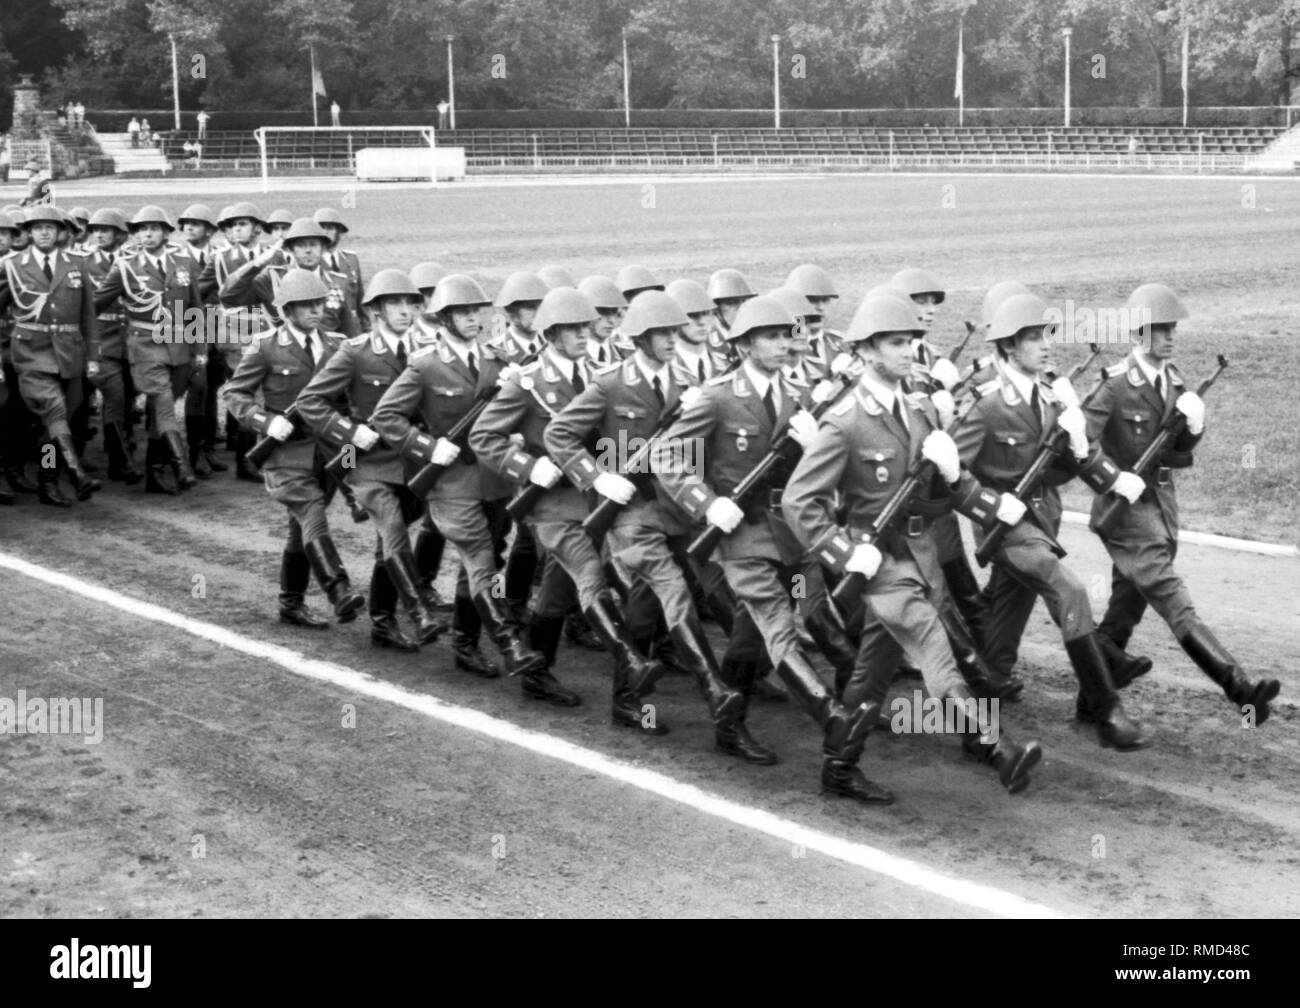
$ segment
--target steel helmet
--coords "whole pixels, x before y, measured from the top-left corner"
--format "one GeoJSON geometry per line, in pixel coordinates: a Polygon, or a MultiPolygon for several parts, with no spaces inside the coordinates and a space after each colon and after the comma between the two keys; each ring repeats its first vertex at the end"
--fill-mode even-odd
{"type": "Polygon", "coordinates": [[[30,172],[43,170],[40,162],[34,159],[33,159],[26,162],[25,169],[30,172]]]}
{"type": "Polygon", "coordinates": [[[630,299],[635,293],[648,290],[664,291],[664,285],[647,267],[636,265],[627,265],[620,269],[617,275],[616,282],[621,292],[630,299]]]}
{"type": "Polygon", "coordinates": [[[211,208],[203,204],[193,204],[185,209],[178,217],[177,222],[181,223],[187,220],[195,221],[206,224],[214,228],[218,226],[211,208]]]}
{"type": "Polygon", "coordinates": [[[919,324],[916,307],[909,299],[891,288],[886,288],[883,293],[867,296],[856,311],[844,337],[845,342],[854,343],[864,341],[878,334],[892,332],[905,332],[917,337],[925,331],[919,324]]]}
{"type": "Polygon", "coordinates": [[[688,324],[689,320],[676,301],[665,292],[657,290],[644,290],[633,298],[624,319],[619,328],[623,336],[636,338],[653,329],[682,327],[688,324]]]}
{"type": "Polygon", "coordinates": [[[598,314],[591,301],[575,288],[568,286],[560,286],[549,291],[539,307],[534,324],[536,331],[545,333],[550,327],[565,325],[579,325],[592,322],[598,318],[598,314]]]}
{"type": "Polygon", "coordinates": [[[10,213],[0,210],[0,230],[9,230],[17,232],[21,230],[21,226],[10,213]]]}
{"type": "Polygon", "coordinates": [[[295,220],[283,237],[282,242],[286,248],[299,239],[316,239],[327,245],[330,239],[318,223],[309,217],[302,217],[295,220]]]}
{"type": "Polygon", "coordinates": [[[441,264],[430,261],[425,261],[415,265],[411,270],[409,276],[416,287],[423,291],[430,290],[436,288],[440,280],[447,275],[447,271],[441,264]]]}
{"type": "Polygon", "coordinates": [[[322,207],[315,212],[313,218],[318,225],[323,225],[328,224],[340,228],[344,234],[350,230],[345,224],[340,214],[332,207],[322,207]]]}
{"type": "Polygon", "coordinates": [[[26,208],[23,212],[22,225],[28,227],[37,223],[51,223],[61,226],[65,226],[65,218],[63,212],[55,206],[47,204],[45,205],[37,205],[26,208]]]}
{"type": "Polygon", "coordinates": [[[797,320],[779,299],[769,295],[751,297],[740,307],[733,323],[725,338],[730,342],[754,330],[767,327],[782,327],[790,329],[797,325],[797,320]]]}
{"type": "Polygon", "coordinates": [[[146,205],[134,214],[129,223],[131,229],[148,224],[159,224],[170,230],[175,230],[175,226],[163,209],[155,205],[146,205]]]}
{"type": "Polygon", "coordinates": [[[1188,318],[1190,314],[1181,300],[1172,289],[1163,284],[1149,283],[1141,286],[1132,292],[1126,304],[1126,310],[1130,323],[1130,328],[1135,331],[1146,325],[1169,324],[1188,318]]]}
{"type": "Polygon", "coordinates": [[[124,215],[118,210],[111,208],[100,208],[95,211],[90,218],[88,224],[89,228],[102,227],[109,227],[114,228],[123,233],[127,233],[128,229],[124,215]]]}
{"type": "MultiPolygon", "coordinates": [[[[291,213],[286,209],[280,208],[274,210],[268,215],[263,223],[268,228],[274,225],[279,226],[279,225],[288,226],[292,225],[294,219],[291,213]]],[[[223,211],[223,218],[226,212],[223,211]]]]}
{"type": "Polygon", "coordinates": [[[512,305],[521,302],[541,302],[549,290],[544,281],[535,273],[527,271],[518,271],[508,276],[493,303],[499,308],[508,308],[512,305]]]}
{"type": "Polygon", "coordinates": [[[694,280],[683,278],[672,281],[667,285],[666,293],[675,300],[681,309],[688,314],[692,314],[712,311],[715,306],[713,299],[707,294],[703,286],[694,280]]]}
{"type": "Polygon", "coordinates": [[[1015,336],[1022,329],[1049,325],[1051,321],[1048,316],[1049,310],[1047,303],[1041,298],[1031,293],[1010,295],[997,306],[984,342],[990,342],[1015,336]]]}
{"type": "Polygon", "coordinates": [[[810,263],[806,263],[794,268],[786,279],[785,286],[793,288],[806,297],[820,297],[839,298],[838,293],[829,275],[822,267],[810,263]]]}
{"type": "Polygon", "coordinates": [[[474,279],[464,274],[450,274],[443,277],[438,281],[430,309],[435,313],[454,307],[485,307],[493,302],[474,279]]]}
{"type": "Polygon", "coordinates": [[[65,210],[61,210],[64,226],[71,230],[79,230],[81,226],[80,222],[74,217],[70,211],[65,210]]]}
{"type": "Polygon", "coordinates": [[[246,201],[240,201],[224,209],[217,223],[223,227],[234,220],[242,218],[248,218],[258,223],[263,223],[263,218],[260,210],[254,203],[246,201]]]}
{"type": "Polygon", "coordinates": [[[577,288],[577,283],[568,270],[561,266],[555,265],[542,266],[536,273],[550,291],[551,290],[561,287],[577,288]]]}
{"type": "Polygon", "coordinates": [[[626,308],[628,304],[627,300],[618,286],[614,281],[607,277],[599,275],[593,275],[585,278],[578,284],[578,290],[587,297],[597,309],[617,309],[626,308]]]}
{"type": "Polygon", "coordinates": [[[890,282],[892,286],[898,287],[906,292],[910,298],[928,293],[937,294],[939,304],[945,300],[945,291],[941,284],[931,273],[919,268],[905,268],[894,275],[890,282]]]}
{"type": "Polygon", "coordinates": [[[275,296],[275,304],[282,308],[291,303],[322,300],[328,296],[328,289],[315,272],[301,269],[289,269],[280,281],[275,296]]]}
{"type": "Polygon", "coordinates": [[[88,221],[90,217],[90,213],[89,209],[83,206],[75,206],[68,212],[73,219],[77,221],[79,225],[85,225],[88,221]]]}
{"type": "Polygon", "coordinates": [[[362,304],[368,305],[385,296],[407,296],[418,300],[422,295],[407,273],[399,269],[391,268],[378,271],[372,278],[366,289],[362,304]]]}
{"type": "Polygon", "coordinates": [[[821,313],[800,291],[788,286],[781,286],[769,292],[767,296],[776,300],[792,315],[799,319],[804,319],[810,316],[820,317],[821,313]]]}
{"type": "Polygon", "coordinates": [[[1001,303],[1010,296],[1030,293],[1028,287],[1018,281],[1004,281],[996,284],[986,293],[981,310],[981,323],[987,327],[991,322],[994,314],[1001,303]]]}
{"type": "Polygon", "coordinates": [[[715,301],[727,299],[745,299],[755,297],[756,293],[739,270],[728,268],[716,270],[710,277],[707,286],[707,295],[715,301]]]}

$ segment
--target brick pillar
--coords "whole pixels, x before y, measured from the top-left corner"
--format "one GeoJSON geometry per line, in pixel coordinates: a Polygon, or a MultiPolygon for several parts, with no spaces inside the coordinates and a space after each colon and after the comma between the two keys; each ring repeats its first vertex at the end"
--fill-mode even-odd
{"type": "Polygon", "coordinates": [[[13,89],[13,136],[17,139],[35,139],[40,136],[38,121],[40,110],[40,99],[39,88],[33,81],[31,75],[20,75],[20,79],[13,89]]]}

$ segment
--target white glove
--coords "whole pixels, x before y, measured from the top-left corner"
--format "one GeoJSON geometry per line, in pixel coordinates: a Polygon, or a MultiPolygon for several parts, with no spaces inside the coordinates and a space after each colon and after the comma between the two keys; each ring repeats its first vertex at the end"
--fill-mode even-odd
{"type": "Polygon", "coordinates": [[[1088,444],[1086,432],[1086,419],[1081,409],[1077,406],[1067,406],[1057,418],[1057,425],[1069,435],[1071,449],[1076,457],[1086,457],[1088,453],[1088,444]]]}
{"type": "Polygon", "coordinates": [[[718,497],[708,508],[705,515],[706,521],[728,534],[735,530],[744,518],[744,512],[728,497],[718,497]]]}
{"type": "Polygon", "coordinates": [[[1194,435],[1199,435],[1204,430],[1205,410],[1204,402],[1197,393],[1189,391],[1181,394],[1176,401],[1175,408],[1186,417],[1188,431],[1194,435]]]}
{"type": "Polygon", "coordinates": [[[271,418],[268,424],[266,433],[269,437],[281,442],[287,441],[294,431],[294,425],[283,416],[277,415],[271,418]]]}
{"type": "Polygon", "coordinates": [[[626,505],[636,493],[636,486],[625,478],[619,475],[611,473],[601,473],[596,478],[593,484],[593,489],[599,494],[621,505],[626,505]]]}
{"type": "Polygon", "coordinates": [[[85,366],[87,377],[92,379],[98,376],[100,371],[100,366],[98,362],[94,361],[88,361],[85,366]]]}
{"type": "Polygon", "coordinates": [[[997,520],[1011,526],[1016,526],[1026,513],[1026,505],[1010,494],[1004,493],[1000,495],[998,508],[996,514],[997,520]]]}
{"type": "Polygon", "coordinates": [[[547,457],[543,456],[538,458],[531,470],[529,478],[532,483],[543,488],[551,488],[556,484],[562,475],[562,471],[547,457]]]}
{"type": "Polygon", "coordinates": [[[950,484],[956,483],[960,476],[960,462],[956,444],[948,434],[942,431],[932,431],[925,439],[921,447],[922,456],[934,464],[945,481],[950,484]]]}
{"type": "Polygon", "coordinates": [[[281,249],[282,245],[282,240],[277,240],[267,245],[253,260],[254,264],[259,268],[267,265],[274,259],[281,249]]]}
{"type": "Polygon", "coordinates": [[[1080,407],[1080,401],[1076,390],[1068,378],[1062,376],[1054,380],[1050,386],[1057,399],[1066,407],[1080,407]]]}
{"type": "Polygon", "coordinates": [[[943,386],[944,390],[950,391],[960,380],[960,374],[955,365],[947,358],[938,358],[930,369],[930,378],[943,386]]]}
{"type": "Polygon", "coordinates": [[[812,441],[818,430],[818,421],[806,410],[801,410],[792,415],[789,424],[790,434],[800,446],[806,448],[812,441]]]}
{"type": "Polygon", "coordinates": [[[956,405],[952,395],[947,389],[939,389],[930,396],[932,402],[938,412],[941,426],[946,427],[952,422],[956,411],[956,405]]]}
{"type": "Polygon", "coordinates": [[[845,565],[846,572],[859,573],[869,579],[877,573],[882,562],[882,554],[875,546],[868,543],[863,543],[856,546],[852,554],[845,565]]]}
{"type": "Polygon", "coordinates": [[[351,439],[356,448],[363,452],[371,450],[379,441],[379,434],[365,424],[359,424],[355,429],[351,439]]]}
{"type": "Polygon", "coordinates": [[[680,397],[683,412],[689,410],[699,399],[703,393],[702,388],[697,386],[689,386],[682,390],[680,397]]]}
{"type": "Polygon", "coordinates": [[[1135,473],[1125,471],[1120,473],[1111,487],[1111,491],[1123,497],[1131,504],[1136,503],[1146,489],[1145,481],[1135,473]]]}
{"type": "Polygon", "coordinates": [[[434,445],[432,455],[432,463],[441,466],[448,466],[455,462],[461,453],[460,447],[444,437],[439,437],[434,445]]]}

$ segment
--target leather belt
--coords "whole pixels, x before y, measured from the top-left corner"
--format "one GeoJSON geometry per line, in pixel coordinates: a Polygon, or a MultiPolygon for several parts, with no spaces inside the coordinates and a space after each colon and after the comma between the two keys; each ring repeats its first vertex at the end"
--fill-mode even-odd
{"type": "Polygon", "coordinates": [[[15,321],[15,328],[43,333],[80,333],[82,326],[74,324],[46,324],[21,321],[15,321]]]}
{"type": "Polygon", "coordinates": [[[1170,485],[1171,481],[1171,468],[1167,466],[1162,466],[1157,468],[1155,475],[1155,485],[1159,487],[1165,487],[1170,485]]]}

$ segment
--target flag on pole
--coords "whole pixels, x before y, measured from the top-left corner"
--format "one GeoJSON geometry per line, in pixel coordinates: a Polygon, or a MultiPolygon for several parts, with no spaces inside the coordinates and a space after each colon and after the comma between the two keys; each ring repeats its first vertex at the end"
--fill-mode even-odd
{"type": "Polygon", "coordinates": [[[956,63],[956,73],[955,88],[953,98],[964,99],[964,50],[963,41],[964,25],[959,21],[959,35],[957,56],[956,63]]]}

